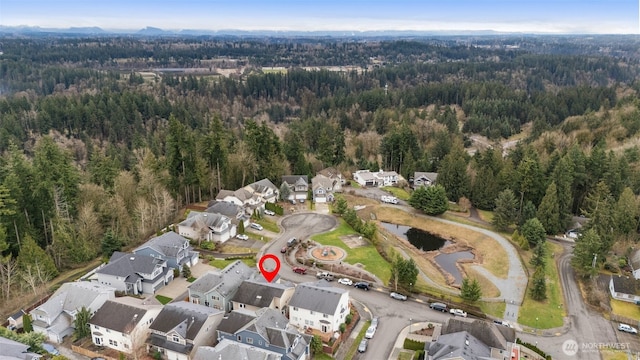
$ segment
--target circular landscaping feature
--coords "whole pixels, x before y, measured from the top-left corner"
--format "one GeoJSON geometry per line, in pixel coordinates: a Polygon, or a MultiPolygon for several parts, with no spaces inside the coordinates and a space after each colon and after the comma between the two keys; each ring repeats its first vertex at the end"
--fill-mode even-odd
{"type": "Polygon", "coordinates": [[[316,260],[322,262],[334,262],[342,260],[346,257],[346,252],[342,249],[338,247],[334,246],[326,246],[322,245],[320,246],[316,246],[310,249],[309,255],[316,260]]]}

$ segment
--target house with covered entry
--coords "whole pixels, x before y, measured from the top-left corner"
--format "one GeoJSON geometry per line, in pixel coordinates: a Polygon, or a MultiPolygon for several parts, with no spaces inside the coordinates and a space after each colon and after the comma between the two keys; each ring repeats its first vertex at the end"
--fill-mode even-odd
{"type": "Polygon", "coordinates": [[[198,263],[199,252],[193,250],[187,239],[172,231],[170,231],[153,238],[137,248],[133,250],[134,254],[151,256],[157,258],[162,259],[167,261],[167,266],[173,268],[181,270],[183,265],[191,267],[198,263]]]}
{"type": "Polygon", "coordinates": [[[289,175],[285,176],[282,176],[282,183],[281,187],[286,186],[289,190],[289,194],[287,198],[282,200],[294,201],[305,200],[309,197],[308,196],[309,184],[307,175],[289,175]]]}
{"type": "Polygon", "coordinates": [[[349,292],[345,289],[334,287],[326,280],[322,280],[315,282],[298,284],[289,303],[289,318],[292,325],[304,330],[309,328],[317,330],[324,333],[331,333],[339,330],[340,324],[344,323],[347,315],[350,313],[349,302],[349,292]]]}
{"type": "Polygon", "coordinates": [[[384,171],[381,169],[377,172],[372,172],[368,170],[359,170],[353,173],[353,179],[360,185],[365,187],[368,186],[375,186],[379,187],[386,186],[392,186],[398,183],[401,177],[394,171],[384,171]]]}
{"type": "Polygon", "coordinates": [[[437,179],[438,173],[432,172],[415,172],[413,176],[413,188],[416,189],[419,187],[424,186],[431,186],[435,185],[437,179]]]}
{"type": "Polygon", "coordinates": [[[609,288],[612,298],[623,301],[629,302],[640,305],[640,280],[635,278],[621,275],[611,275],[609,284],[609,288]]]}
{"type": "Polygon", "coordinates": [[[269,308],[280,311],[286,316],[286,312],[288,304],[295,290],[295,286],[290,283],[268,282],[258,278],[243,281],[240,285],[237,292],[232,299],[232,308],[235,310],[242,310],[255,312],[264,308],[269,308]]]}
{"type": "Polygon", "coordinates": [[[228,312],[232,310],[232,299],[236,294],[242,282],[256,276],[256,271],[245,264],[244,262],[238,260],[230,264],[220,271],[210,271],[199,277],[198,279],[188,286],[189,300],[195,304],[199,304],[228,312]]]}
{"type": "Polygon", "coordinates": [[[173,280],[173,270],[169,268],[165,259],[146,255],[140,255],[132,253],[125,253],[116,251],[112,255],[108,263],[99,268],[95,273],[95,282],[104,285],[112,287],[118,291],[128,295],[153,294],[173,280]]]}
{"type": "Polygon", "coordinates": [[[160,353],[163,359],[178,360],[190,360],[193,350],[201,346],[212,346],[216,341],[215,335],[218,325],[222,319],[224,312],[213,308],[183,301],[166,304],[150,326],[150,334],[146,342],[148,354],[160,353]]]}
{"type": "Polygon", "coordinates": [[[208,203],[206,211],[208,213],[213,213],[223,215],[230,219],[232,224],[238,227],[240,222],[243,222],[245,226],[249,225],[251,213],[247,213],[243,207],[234,203],[222,201],[213,200],[208,203]]]}
{"type": "Polygon", "coordinates": [[[211,241],[223,243],[236,235],[236,227],[227,216],[215,213],[190,211],[185,220],[177,224],[178,233],[182,236],[190,238],[199,241],[211,241]]]}
{"type": "Polygon", "coordinates": [[[285,316],[281,314],[278,310],[268,308],[264,308],[254,312],[249,312],[242,310],[235,310],[228,314],[220,323],[217,330],[219,340],[229,340],[263,349],[281,354],[286,359],[305,360],[310,358],[310,348],[311,336],[299,332],[295,327],[291,326],[285,316]]]}
{"type": "Polygon", "coordinates": [[[72,334],[74,330],[74,323],[76,315],[84,307],[93,315],[107,300],[115,298],[115,288],[91,282],[78,281],[78,282],[65,283],[44,303],[30,311],[32,321],[33,331],[44,334],[47,339],[52,342],[61,343],[65,337],[72,334]]]}
{"type": "Polygon", "coordinates": [[[335,193],[342,190],[337,190],[336,185],[341,189],[341,185],[339,180],[330,178],[322,174],[318,174],[312,178],[312,194],[314,203],[322,203],[333,202],[335,198],[335,193]]]}
{"type": "Polygon", "coordinates": [[[259,198],[263,204],[267,202],[274,203],[278,201],[279,195],[279,188],[274,185],[270,180],[266,178],[255,182],[248,185],[243,188],[259,198]]]}
{"type": "Polygon", "coordinates": [[[131,354],[138,350],[145,342],[149,334],[149,328],[151,324],[161,311],[163,306],[159,304],[155,304],[143,305],[133,298],[125,297],[106,301],[101,308],[97,310],[89,322],[91,333],[92,341],[96,346],[107,347],[123,353],[131,354]],[[134,302],[118,301],[121,299],[132,299],[134,302]]]}

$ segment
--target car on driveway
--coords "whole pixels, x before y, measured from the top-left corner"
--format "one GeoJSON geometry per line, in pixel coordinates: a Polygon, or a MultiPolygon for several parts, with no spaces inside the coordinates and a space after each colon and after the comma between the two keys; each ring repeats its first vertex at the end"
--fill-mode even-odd
{"type": "Polygon", "coordinates": [[[363,338],[358,347],[358,351],[359,353],[363,353],[365,352],[367,348],[368,340],[363,338]]]}
{"type": "Polygon", "coordinates": [[[353,281],[347,278],[340,278],[338,281],[338,283],[349,286],[353,285],[353,281]]]}
{"type": "Polygon", "coordinates": [[[296,273],[304,275],[305,274],[306,274],[307,269],[303,267],[293,267],[292,270],[293,271],[296,273]]]}
{"type": "Polygon", "coordinates": [[[244,234],[238,234],[237,233],[236,238],[241,240],[245,240],[245,241],[249,239],[248,235],[244,234]]]}
{"type": "Polygon", "coordinates": [[[365,282],[358,282],[354,284],[354,287],[368,291],[370,288],[370,287],[369,283],[365,282]]]}
{"type": "Polygon", "coordinates": [[[402,301],[406,301],[407,300],[407,296],[396,292],[391,292],[390,295],[391,298],[402,301]]]}
{"type": "Polygon", "coordinates": [[[455,316],[467,317],[467,312],[466,312],[461,309],[450,309],[450,313],[455,316]]]}
{"type": "Polygon", "coordinates": [[[275,214],[275,212],[270,210],[266,210],[265,209],[264,214],[272,216],[276,215],[275,214]]]}
{"type": "Polygon", "coordinates": [[[49,353],[55,356],[60,354],[58,350],[52,345],[45,343],[43,343],[42,346],[43,349],[49,353]]]}
{"type": "Polygon", "coordinates": [[[255,223],[250,223],[250,227],[256,230],[261,231],[264,229],[262,225],[255,223]]]}
{"type": "Polygon", "coordinates": [[[375,334],[376,330],[377,330],[377,326],[375,326],[371,325],[367,330],[365,334],[365,338],[368,339],[372,339],[375,334]]]}
{"type": "Polygon", "coordinates": [[[621,331],[629,333],[636,334],[638,333],[638,330],[630,325],[621,323],[618,327],[618,330],[621,331]]]}

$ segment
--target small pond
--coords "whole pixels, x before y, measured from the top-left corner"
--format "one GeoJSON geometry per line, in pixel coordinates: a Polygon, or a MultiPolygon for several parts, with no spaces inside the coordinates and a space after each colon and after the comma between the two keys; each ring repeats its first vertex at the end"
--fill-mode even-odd
{"type": "Polygon", "coordinates": [[[397,236],[407,240],[414,246],[419,249],[425,251],[431,251],[440,249],[445,246],[451,244],[451,241],[445,240],[445,239],[420,229],[409,227],[411,226],[400,225],[382,222],[385,229],[397,236]]]}
{"type": "Polygon", "coordinates": [[[457,284],[462,284],[462,275],[459,270],[456,264],[458,260],[467,259],[473,259],[474,255],[469,251],[459,251],[461,252],[449,253],[445,254],[445,253],[437,255],[434,259],[442,269],[452,275],[455,279],[457,284]]]}

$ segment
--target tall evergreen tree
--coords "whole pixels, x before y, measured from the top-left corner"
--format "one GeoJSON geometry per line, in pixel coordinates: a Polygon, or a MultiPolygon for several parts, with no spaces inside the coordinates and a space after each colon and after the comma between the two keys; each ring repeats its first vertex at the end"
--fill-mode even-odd
{"type": "Polygon", "coordinates": [[[597,273],[597,268],[594,263],[598,259],[603,259],[603,255],[600,237],[594,229],[588,229],[578,238],[575,245],[571,262],[572,266],[578,275],[584,277],[588,277],[597,273]]]}
{"type": "Polygon", "coordinates": [[[564,231],[570,226],[572,217],[573,195],[572,187],[574,179],[574,167],[568,155],[566,155],[559,160],[554,169],[552,176],[556,184],[558,208],[559,214],[560,231],[564,231]]]}
{"type": "Polygon", "coordinates": [[[461,286],[461,297],[465,300],[471,302],[476,302],[481,298],[482,294],[482,290],[479,283],[477,279],[470,280],[468,277],[464,277],[461,286]]]}
{"type": "Polygon", "coordinates": [[[615,225],[614,230],[617,234],[626,235],[634,234],[638,229],[638,216],[640,216],[638,201],[630,187],[625,187],[615,205],[614,212],[614,217],[615,225]]]}
{"type": "Polygon", "coordinates": [[[445,189],[449,200],[457,202],[462,197],[469,197],[470,187],[470,180],[467,171],[467,154],[461,144],[456,143],[451,150],[451,152],[444,157],[439,169],[437,183],[443,186],[445,189]]]}
{"type": "Polygon", "coordinates": [[[546,230],[547,234],[558,234],[561,230],[559,204],[556,183],[552,181],[547,188],[547,190],[537,211],[537,217],[540,221],[546,230]]]}
{"type": "Polygon", "coordinates": [[[532,299],[539,301],[543,300],[547,298],[546,278],[543,265],[542,267],[537,267],[532,278],[532,286],[530,292],[532,299]]]}
{"type": "Polygon", "coordinates": [[[614,203],[609,191],[608,187],[602,180],[590,191],[584,202],[582,212],[590,221],[585,224],[585,229],[594,229],[598,235],[601,242],[601,253],[605,254],[610,250],[614,240],[614,216],[613,209],[614,203]]]}
{"type": "Polygon", "coordinates": [[[498,194],[495,202],[496,206],[494,210],[494,217],[492,221],[493,225],[499,230],[502,231],[507,230],[510,226],[516,222],[518,215],[518,201],[511,189],[506,189],[498,194]]]}
{"type": "Polygon", "coordinates": [[[527,221],[520,229],[520,234],[525,237],[529,244],[532,248],[540,245],[546,243],[546,232],[544,227],[540,221],[536,217],[527,221]]]}

